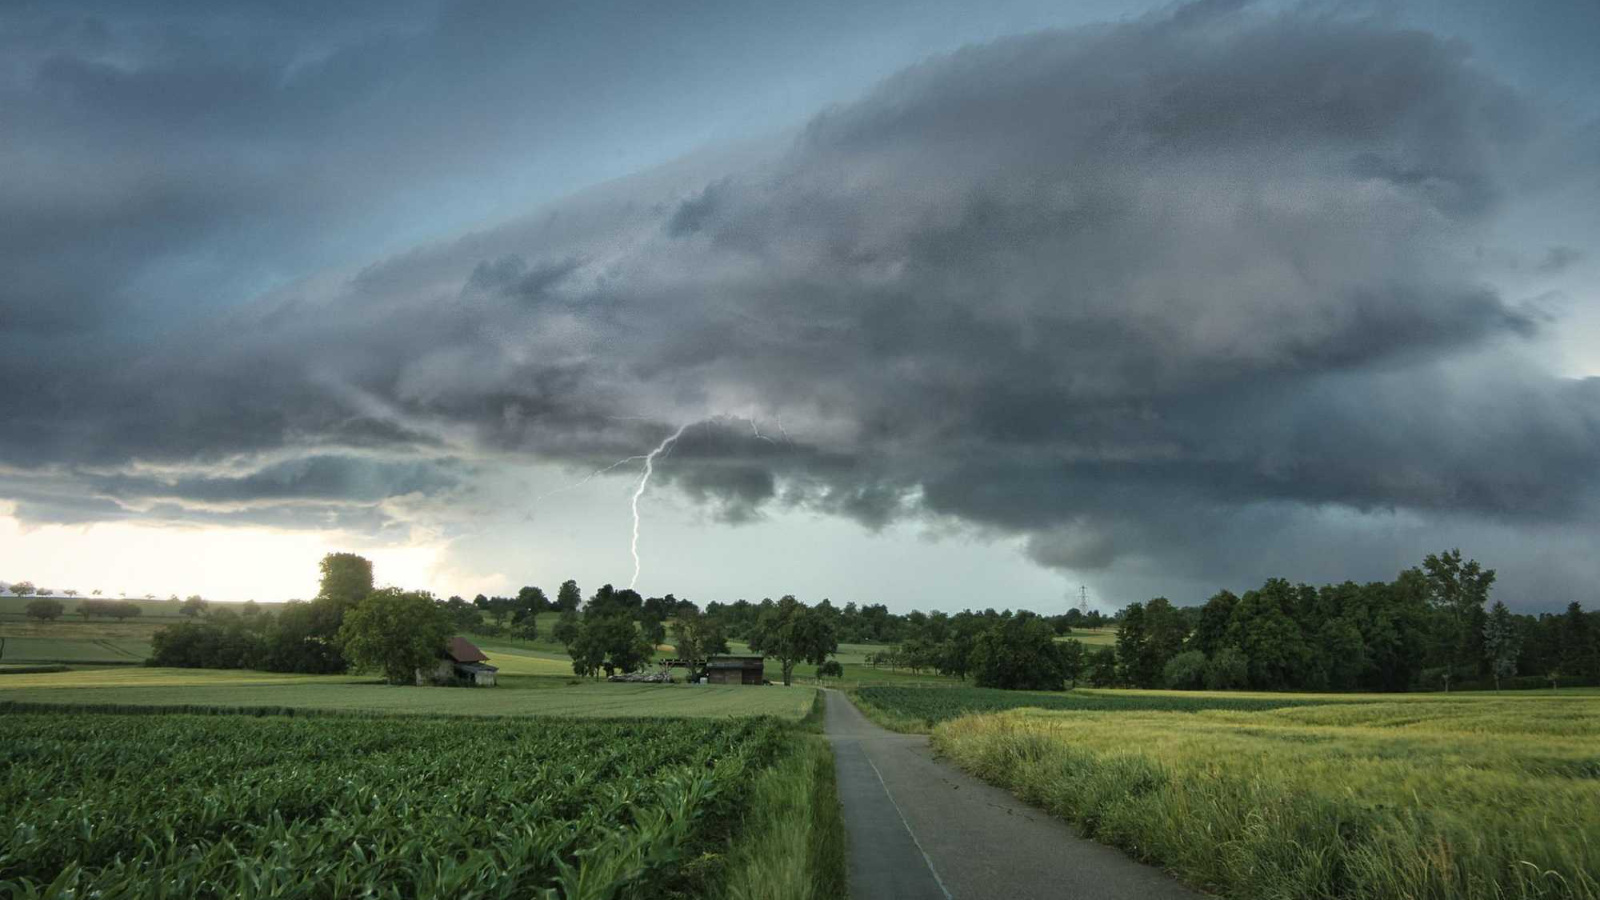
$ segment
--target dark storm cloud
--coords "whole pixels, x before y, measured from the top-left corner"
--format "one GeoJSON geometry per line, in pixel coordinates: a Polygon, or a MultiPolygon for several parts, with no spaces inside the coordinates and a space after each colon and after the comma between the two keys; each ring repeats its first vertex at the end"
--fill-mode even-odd
{"type": "Polygon", "coordinates": [[[7,384],[0,458],[19,466],[94,466],[114,474],[133,460],[179,461],[302,451],[304,461],[266,464],[245,477],[150,482],[113,474],[99,489],[128,503],[140,496],[190,503],[357,498],[451,489],[461,476],[442,462],[462,451],[598,467],[644,451],[691,422],[657,475],[734,522],[777,504],[822,510],[878,526],[903,516],[934,515],[1027,540],[1039,563],[1085,571],[1151,558],[1205,577],[1226,572],[1242,546],[1295,525],[1309,555],[1328,509],[1540,524],[1593,521],[1600,459],[1600,383],[1548,376],[1520,348],[1544,320],[1486,287],[1472,259],[1518,179],[1523,150],[1549,126],[1531,101],[1502,86],[1458,43],[1327,12],[1264,13],[1211,3],[1127,24],[1012,38],[933,59],[814,119],[789,148],[759,163],[692,182],[643,176],[518,222],[389,259],[352,276],[308,281],[189,328],[154,351],[54,364],[0,357],[7,384]],[[415,468],[329,461],[350,445],[434,460],[415,468]]]}

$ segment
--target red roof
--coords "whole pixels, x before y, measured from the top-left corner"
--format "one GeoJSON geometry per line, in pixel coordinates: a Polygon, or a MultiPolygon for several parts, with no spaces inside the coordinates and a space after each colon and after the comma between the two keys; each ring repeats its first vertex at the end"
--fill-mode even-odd
{"type": "Polygon", "coordinates": [[[454,636],[447,642],[446,655],[457,663],[466,663],[484,661],[488,658],[478,647],[460,636],[454,636]]]}

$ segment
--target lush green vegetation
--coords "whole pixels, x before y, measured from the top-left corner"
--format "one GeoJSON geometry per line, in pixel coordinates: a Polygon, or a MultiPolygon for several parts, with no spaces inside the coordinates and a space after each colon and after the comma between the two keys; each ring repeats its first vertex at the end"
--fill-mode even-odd
{"type": "Polygon", "coordinates": [[[1393,582],[1312,586],[1275,578],[1240,596],[1222,590],[1200,607],[1180,608],[1161,598],[1129,605],[1120,614],[1114,656],[1098,650],[1086,675],[1095,686],[1284,690],[1395,691],[1600,684],[1600,615],[1571,602],[1563,614],[1515,615],[1501,602],[1488,602],[1496,574],[1454,550],[1426,557],[1421,566],[1401,572],[1393,582]]]}
{"type": "Polygon", "coordinates": [[[0,759],[0,805],[9,815],[0,837],[0,883],[16,895],[255,897],[297,895],[398,897],[533,896],[546,889],[563,898],[707,896],[721,891],[734,824],[743,810],[771,790],[762,773],[782,756],[791,729],[769,719],[646,722],[504,721],[463,726],[460,720],[206,717],[200,716],[8,715],[0,759]]]}
{"type": "Polygon", "coordinates": [[[141,707],[159,711],[262,710],[273,712],[288,710],[386,714],[504,716],[551,715],[585,717],[729,717],[762,715],[798,720],[809,712],[816,692],[810,688],[748,688],[739,686],[572,683],[572,676],[505,676],[495,689],[397,687],[348,676],[312,676],[245,671],[139,668],[119,668],[32,675],[7,675],[0,683],[0,704],[44,704],[51,708],[78,706],[93,708],[141,707]]]}
{"type": "Polygon", "coordinates": [[[750,813],[743,822],[742,838],[733,849],[726,895],[731,900],[829,900],[847,896],[847,839],[840,811],[833,752],[820,733],[823,710],[821,694],[817,694],[814,708],[805,723],[805,731],[794,731],[790,755],[759,777],[751,787],[750,813]]]}
{"type": "Polygon", "coordinates": [[[1078,825],[1089,835],[1172,870],[1197,887],[1233,897],[1598,898],[1600,892],[1600,699],[1594,693],[1559,693],[1339,700],[1331,698],[1251,712],[1239,707],[1183,712],[1124,705],[1108,711],[1081,708],[1070,712],[1017,711],[948,720],[933,729],[935,747],[955,763],[1078,825]]]}
{"type": "Polygon", "coordinates": [[[1026,708],[1103,712],[1132,711],[1199,712],[1206,710],[1256,711],[1329,702],[1325,699],[1299,697],[1287,694],[1242,696],[1233,694],[1198,694],[1175,692],[1108,691],[1079,690],[1063,692],[1003,690],[991,688],[871,685],[854,690],[853,697],[874,720],[900,731],[926,731],[939,723],[971,714],[1026,708]]]}

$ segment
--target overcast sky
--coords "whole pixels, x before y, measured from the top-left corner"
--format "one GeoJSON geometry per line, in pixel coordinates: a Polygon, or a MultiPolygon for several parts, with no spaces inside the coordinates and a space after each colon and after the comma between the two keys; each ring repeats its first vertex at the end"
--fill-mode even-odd
{"type": "Polygon", "coordinates": [[[1600,54],[1600,3],[1255,3],[384,3],[0,3],[0,578],[78,589],[274,600],[311,594],[321,553],[352,548],[377,560],[379,580],[449,594],[630,582],[636,492],[640,591],[709,600],[784,595],[918,607],[1065,607],[1083,584],[1105,610],[1160,594],[1186,604],[1274,576],[1310,581],[1381,579],[1453,545],[1500,571],[1499,597],[1525,611],[1600,600],[1600,54]],[[661,446],[645,491],[642,457],[661,446]]]}

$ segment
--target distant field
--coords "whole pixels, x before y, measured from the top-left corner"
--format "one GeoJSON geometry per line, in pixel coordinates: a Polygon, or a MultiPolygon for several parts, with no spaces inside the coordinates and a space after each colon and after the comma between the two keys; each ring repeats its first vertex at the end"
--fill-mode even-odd
{"type": "MultiPolygon", "coordinates": [[[[136,603],[142,611],[138,619],[128,620],[136,622],[152,618],[179,620],[184,618],[180,613],[181,603],[175,603],[169,600],[147,600],[140,598],[124,598],[110,595],[100,597],[84,596],[75,597],[55,596],[47,598],[64,604],[65,612],[62,621],[69,620],[84,621],[77,613],[79,603],[87,600],[106,601],[117,601],[126,600],[136,603]]],[[[19,597],[8,592],[0,593],[0,620],[26,619],[26,607],[31,601],[42,598],[34,596],[19,597]]],[[[209,601],[211,608],[238,608],[244,605],[243,601],[233,602],[209,601]]],[[[97,617],[88,621],[97,623],[111,621],[97,617]]],[[[277,604],[262,602],[262,606],[271,608],[277,604]]]]}
{"type": "Polygon", "coordinates": [[[714,717],[764,715],[800,720],[811,710],[816,691],[810,688],[620,684],[587,681],[571,685],[572,678],[508,675],[497,688],[464,688],[396,687],[348,676],[315,676],[191,669],[133,668],[0,676],[0,701],[47,704],[220,707],[269,707],[356,712],[514,716],[631,717],[714,717]]]}
{"type": "Polygon", "coordinates": [[[1108,629],[1075,629],[1069,634],[1057,639],[1060,640],[1076,640],[1088,646],[1094,647],[1105,646],[1115,646],[1116,636],[1116,629],[1106,628],[1108,629]]]}
{"type": "MultiPolygon", "coordinates": [[[[1529,692],[1499,694],[1299,696],[1297,705],[1258,711],[1219,709],[1183,712],[1140,710],[1130,703],[1117,710],[1017,711],[947,720],[932,731],[936,748],[959,766],[1077,824],[1091,836],[1175,871],[1190,883],[1220,895],[1246,897],[1598,898],[1600,889],[1600,700],[1593,691],[1529,692]]],[[[1128,699],[1155,702],[1175,699],[1170,693],[1150,694],[1128,699]]]]}
{"type": "Polygon", "coordinates": [[[150,638],[157,629],[176,620],[134,620],[124,623],[100,619],[85,621],[79,618],[65,619],[45,623],[17,616],[0,619],[0,636],[6,640],[0,662],[12,663],[50,661],[73,663],[106,663],[115,664],[144,661],[151,653],[150,638]]]}
{"type": "MultiPolygon", "coordinates": [[[[16,635],[11,628],[0,626],[0,636],[5,638],[0,662],[13,663],[55,661],[71,663],[140,663],[150,655],[149,640],[135,637],[101,638],[64,631],[58,636],[16,635]]],[[[59,626],[64,630],[73,626],[59,626]]]]}

